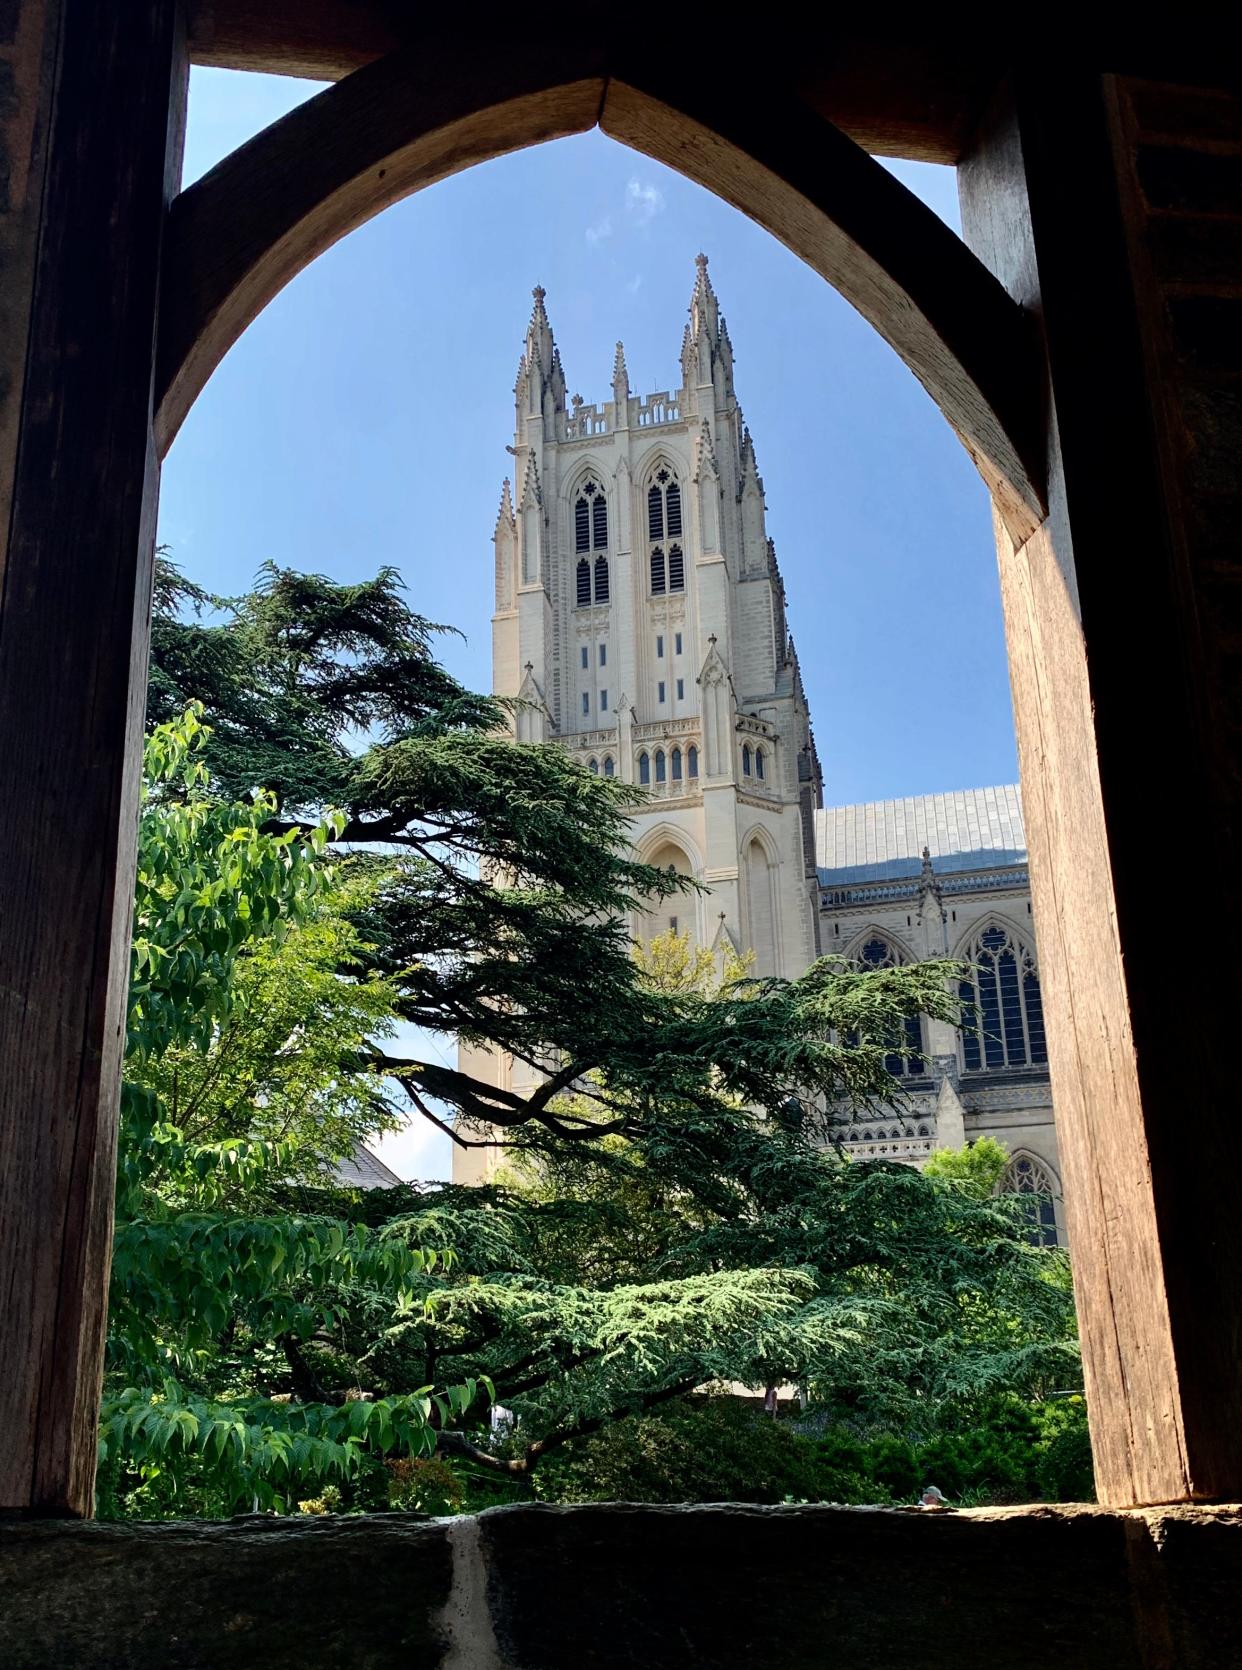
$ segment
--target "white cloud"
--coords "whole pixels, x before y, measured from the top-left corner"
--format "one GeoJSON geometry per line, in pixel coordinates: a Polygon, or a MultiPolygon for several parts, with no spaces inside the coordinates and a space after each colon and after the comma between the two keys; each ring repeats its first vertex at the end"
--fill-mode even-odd
{"type": "Polygon", "coordinates": [[[606,215],[595,224],[587,227],[585,234],[586,240],[589,245],[595,246],[612,235],[613,225],[611,215],[606,215]]]}
{"type": "Polygon", "coordinates": [[[665,199],[658,187],[649,183],[644,184],[635,176],[629,180],[626,187],[625,202],[626,214],[639,226],[647,224],[665,208],[665,199]]]}
{"type": "Polygon", "coordinates": [[[641,273],[636,275],[626,283],[626,290],[631,294],[637,293],[643,281],[643,277],[641,273]]]}

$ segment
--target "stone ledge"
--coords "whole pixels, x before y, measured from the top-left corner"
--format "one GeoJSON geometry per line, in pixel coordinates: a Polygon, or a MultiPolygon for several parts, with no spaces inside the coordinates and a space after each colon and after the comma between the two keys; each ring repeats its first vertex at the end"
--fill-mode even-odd
{"type": "Polygon", "coordinates": [[[243,1517],[228,1523],[100,1524],[0,1521],[0,1663],[8,1670],[70,1666],[101,1670],[232,1670],[235,1666],[450,1670],[852,1670],[983,1666],[1043,1670],[1223,1670],[1242,1665],[1242,1509],[1179,1507],[1116,1513],[1092,1507],[1039,1507],[938,1514],[864,1508],[713,1506],[599,1506],[516,1505],[453,1521],[389,1514],[364,1519],[243,1517]]]}

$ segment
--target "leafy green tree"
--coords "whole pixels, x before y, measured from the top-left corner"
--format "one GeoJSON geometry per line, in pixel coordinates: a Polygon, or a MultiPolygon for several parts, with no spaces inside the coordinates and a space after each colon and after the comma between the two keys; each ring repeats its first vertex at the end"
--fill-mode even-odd
{"type": "MultiPolygon", "coordinates": [[[[269,1182],[294,1175],[312,1150],[318,1168],[354,1131],[338,1097],[331,1108],[307,1107],[299,1035],[339,1023],[342,1003],[322,988],[323,946],[359,948],[330,909],[332,877],[325,858],[332,817],[305,832],[267,830],[275,805],[262,791],[245,803],[222,801],[210,792],[201,755],[208,734],[192,706],[179,721],[156,727],[147,744],[140,829],[112,1284],[110,1358],[100,1437],[103,1506],[161,1507],[179,1487],[190,1485],[190,1501],[226,1512],[256,1502],[281,1507],[295,1485],[356,1475],[365,1454],[378,1450],[428,1451],[434,1444],[430,1417],[461,1412],[476,1388],[411,1388],[399,1398],[330,1406],[271,1393],[271,1369],[282,1347],[334,1323],[333,1297],[346,1285],[385,1294],[398,1307],[438,1258],[435,1253],[333,1218],[259,1210],[269,1182]],[[291,945],[316,977],[289,993],[291,945]],[[255,1056],[255,1028],[270,1049],[278,1036],[286,1047],[269,1062],[255,1056]],[[279,985],[285,1011],[274,1018],[270,999],[279,985]]],[[[352,1051],[381,1016],[370,981],[361,981],[352,1001],[352,1051]]]]}
{"type": "Polygon", "coordinates": [[[636,978],[627,924],[632,909],[687,885],[680,878],[631,860],[625,834],[638,791],[623,782],[591,776],[557,746],[513,746],[507,728],[511,706],[469,694],[437,666],[429,650],[436,629],[408,608],[393,570],[350,586],[267,566],[254,590],[237,600],[208,599],[163,562],[157,592],[149,716],[158,724],[200,699],[212,729],[203,756],[218,792],[233,799],[259,786],[275,800],[271,829],[304,834],[328,805],[344,812],[334,838],[349,848],[352,867],[372,870],[375,891],[360,921],[373,971],[397,984],[399,1018],[427,1031],[504,1051],[538,1071],[538,1088],[519,1095],[435,1062],[382,1052],[377,1064],[429,1119],[452,1114],[458,1141],[476,1141],[534,1124],[562,1140],[635,1132],[653,1109],[678,1105],[703,1117],[735,1100],[784,1118],[793,1102],[813,1124],[827,1100],[865,1100],[893,1092],[883,1061],[909,1013],[951,1014],[943,963],[859,973],[819,963],[798,981],[769,980],[707,996],[636,978]]]}
{"type": "Polygon", "coordinates": [[[981,1137],[958,1149],[943,1149],[935,1151],[928,1159],[923,1168],[925,1174],[952,1182],[973,1198],[983,1200],[996,1194],[1010,1158],[1005,1146],[993,1138],[981,1137]]]}
{"type": "Polygon", "coordinates": [[[910,1423],[1017,1388],[1031,1397],[1075,1372],[1072,1313],[1061,1255],[1032,1247],[1008,1204],[896,1165],[855,1165],[819,1145],[827,1103],[897,1095],[884,1063],[910,1013],[952,1014],[943,963],[864,972],[823,961],[798,981],[760,980],[671,941],[632,957],[626,926],[632,907],[685,884],[625,856],[633,787],[588,775],[556,747],[515,747],[504,734],[506,708],[465,693],[430,660],[430,627],[407,609],[391,572],[352,587],[270,569],[252,594],[227,604],[195,594],[161,570],[150,716],[164,722],[201,694],[213,729],[194,738],[204,770],[181,794],[221,836],[207,857],[157,858],[171,881],[140,918],[134,987],[156,1030],[133,1047],[116,1282],[117,1350],[104,1453],[127,1510],[162,1511],[171,1483],[220,1512],[248,1496],[285,1505],[375,1481],[379,1456],[440,1453],[482,1477],[527,1482],[546,1459],[715,1383],[794,1384],[843,1419],[910,1423]],[[426,1188],[350,1197],[323,1174],[344,1145],[391,1120],[401,1101],[431,1118],[454,1114],[458,1141],[502,1135],[510,1173],[487,1189],[426,1188]],[[397,1021],[507,1051],[539,1070],[539,1088],[520,1096],[391,1048],[397,1021]],[[190,956],[168,987],[143,998],[144,944],[180,933],[190,956]],[[470,1394],[486,1381],[516,1420],[507,1434],[484,1431],[470,1394]],[[256,910],[235,845],[286,892],[256,910]]]}

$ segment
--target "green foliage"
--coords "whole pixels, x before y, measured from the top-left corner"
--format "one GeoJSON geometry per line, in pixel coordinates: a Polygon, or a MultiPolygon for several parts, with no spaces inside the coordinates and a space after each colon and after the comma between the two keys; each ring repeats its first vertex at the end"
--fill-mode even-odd
{"type": "MultiPolygon", "coordinates": [[[[278,1013],[273,1000],[292,935],[305,965],[324,936],[332,877],[325,858],[334,818],[305,831],[267,829],[275,804],[261,791],[244,803],[222,802],[211,793],[201,756],[208,734],[194,706],[179,720],[156,728],[146,745],[110,1317],[109,1367],[101,1426],[101,1507],[106,1511],[158,1510],[182,1488],[203,1511],[229,1512],[252,1503],[281,1507],[310,1483],[357,1477],[365,1456],[433,1447],[432,1421],[456,1419],[474,1398],[477,1381],[437,1394],[424,1384],[392,1398],[282,1401],[269,1382],[283,1351],[286,1375],[300,1371],[299,1342],[336,1326],[344,1294],[380,1294],[397,1310],[412,1306],[414,1289],[450,1258],[356,1223],[273,1210],[273,1192],[289,1179],[308,1145],[317,1173],[341,1138],[333,1129],[315,1134],[315,1098],[299,1132],[288,1103],[307,1100],[307,1085],[341,1074],[340,1048],[307,1072],[306,1034],[340,1022],[341,1003],[331,998],[316,1012],[304,981],[278,1013]],[[285,1046],[279,1066],[262,1057],[276,1039],[285,1046]],[[266,1041],[255,1060],[254,1026],[266,1041]]],[[[389,1009],[366,1003],[349,1044],[357,1051],[363,1025],[383,1022],[389,1009]]],[[[334,925],[326,933],[333,950],[358,945],[334,925]]],[[[319,957],[317,991],[338,978],[319,957]]]]}
{"type": "Polygon", "coordinates": [[[815,1445],[785,1420],[773,1420],[742,1399],[721,1395],[688,1402],[682,1400],[645,1415],[628,1417],[550,1457],[538,1474],[538,1496],[556,1502],[627,1501],[672,1503],[726,1501],[769,1503],[816,1497],[815,1445]]]}
{"type": "Polygon", "coordinates": [[[1093,1501],[1094,1487],[1085,1409],[1080,1395],[1035,1403],[1000,1395],[971,1411],[967,1421],[962,1412],[949,1412],[938,1427],[914,1436],[883,1431],[860,1435],[843,1426],[832,1427],[814,1441],[817,1499],[856,1503],[910,1502],[929,1484],[938,1486],[952,1505],[967,1506],[1034,1501],[1093,1501]]]}
{"type": "Polygon", "coordinates": [[[448,1479],[414,1467],[451,1468],[468,1503],[486,1486],[528,1491],[571,1461],[578,1491],[594,1466],[620,1480],[614,1432],[640,1432],[649,1480],[678,1453],[684,1488],[770,1499],[818,1491],[813,1440],[718,1399],[681,1413],[702,1386],[798,1384],[829,1428],[890,1437],[876,1466],[895,1479],[909,1435],[964,1431],[1002,1396],[1032,1404],[1078,1382],[1071,1296],[1064,1256],[1031,1245],[1021,1210],[975,1185],[978,1158],[929,1174],[886,1162],[855,1164],[819,1144],[827,1104],[901,1096],[884,1065],[909,1013],[952,1016],[947,963],[861,971],[824,959],[798,981],[767,980],[668,938],[631,955],[630,908],[684,884],[624,856],[633,786],[588,775],[559,748],[515,746],[501,731],[503,708],[464,693],[429,658],[429,626],[409,611],[390,572],[358,587],[268,569],[255,593],[226,605],[192,595],[162,569],[152,718],[201,693],[212,731],[194,714],[153,738],[138,906],[139,937],[125,1111],[102,1499],[112,1512],[232,1512],[237,1506],[450,1501],[448,1479]],[[332,1184],[331,1163],[408,1107],[505,1136],[508,1174],[491,1188],[412,1187],[359,1197],[332,1184]],[[509,1053],[535,1070],[524,1095],[390,1049],[400,1021],[509,1053]],[[691,1451],[694,1421],[713,1421],[732,1484],[691,1451]],[[510,1410],[514,1425],[493,1437],[479,1422],[483,1395],[510,1410]],[[206,626],[177,615],[187,599],[224,617],[206,626]]]}
{"type": "Polygon", "coordinates": [[[534,1123],[561,1140],[616,1130],[631,1134],[658,1109],[707,1116],[736,1099],[776,1117],[796,1106],[809,1126],[828,1102],[894,1096],[884,1059],[910,1013],[953,1014],[944,963],[862,972],[825,959],[796,982],[732,980],[717,992],[640,977],[630,956],[629,912],[689,884],[628,857],[627,822],[639,791],[620,780],[592,776],[557,745],[516,747],[505,732],[506,705],[469,695],[436,665],[428,650],[435,628],[408,608],[392,570],[352,586],[267,566],[253,592],[234,600],[205,599],[164,563],[160,568],[149,714],[157,722],[201,698],[212,730],[202,754],[213,783],[227,802],[258,784],[280,810],[269,831],[312,830],[325,805],[343,808],[334,832],[370,879],[371,896],[351,910],[366,948],[361,965],[393,984],[396,1016],[447,1039],[492,1046],[549,1075],[523,1096],[434,1062],[383,1055],[380,1068],[421,1113],[448,1107],[466,1131],[512,1130],[534,1123]],[[552,1107],[559,1091],[586,1085],[578,1110],[552,1107]],[[217,612],[207,624],[185,615],[186,606],[217,612]]]}
{"type": "Polygon", "coordinates": [[[718,1396],[679,1401],[646,1415],[628,1418],[567,1446],[541,1468],[536,1485],[540,1498],[555,1501],[748,1502],[815,1501],[882,1505],[914,1502],[929,1483],[936,1484],[953,1505],[969,1506],[1028,1501],[1092,1501],[1094,1493],[1084,1408],[1080,1397],[1033,1404],[1003,1397],[976,1414],[968,1429],[952,1421],[920,1438],[886,1430],[862,1435],[840,1425],[815,1436],[816,1421],[783,1414],[776,1420],[736,1397],[718,1396]]]}
{"type": "Polygon", "coordinates": [[[1011,1157],[1004,1145],[993,1138],[983,1137],[973,1140],[960,1149],[938,1149],[930,1155],[923,1168],[924,1174],[952,1182],[973,1198],[983,1200],[995,1194],[1011,1157]]]}

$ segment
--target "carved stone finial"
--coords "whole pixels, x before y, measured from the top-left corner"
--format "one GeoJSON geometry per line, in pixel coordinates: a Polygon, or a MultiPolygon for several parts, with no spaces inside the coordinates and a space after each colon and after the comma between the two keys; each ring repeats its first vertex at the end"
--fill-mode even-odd
{"type": "Polygon", "coordinates": [[[533,673],[533,663],[528,660],[524,665],[525,672],[529,674],[533,673]]]}
{"type": "Polygon", "coordinates": [[[571,399],[571,403],[576,412],[583,404],[583,398],[580,393],[575,393],[571,399]]]}
{"type": "Polygon", "coordinates": [[[536,304],[542,304],[546,295],[545,289],[540,285],[536,285],[532,291],[532,296],[536,304]]]}
{"type": "Polygon", "coordinates": [[[696,267],[701,272],[705,272],[708,266],[708,256],[701,252],[695,256],[696,267]]]}

